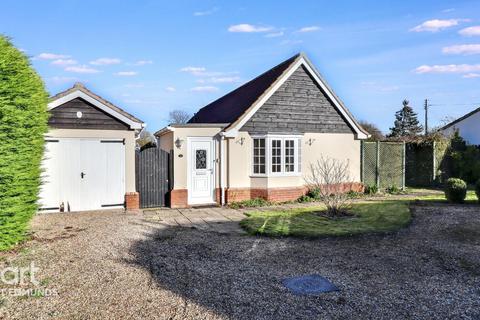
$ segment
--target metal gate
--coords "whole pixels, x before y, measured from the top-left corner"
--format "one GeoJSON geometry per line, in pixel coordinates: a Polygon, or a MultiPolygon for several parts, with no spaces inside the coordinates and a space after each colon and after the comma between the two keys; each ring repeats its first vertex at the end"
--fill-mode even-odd
{"type": "Polygon", "coordinates": [[[136,188],[140,195],[140,208],[146,208],[168,206],[169,204],[168,200],[171,183],[170,174],[171,170],[170,155],[169,153],[157,147],[152,147],[136,152],[136,188]]]}

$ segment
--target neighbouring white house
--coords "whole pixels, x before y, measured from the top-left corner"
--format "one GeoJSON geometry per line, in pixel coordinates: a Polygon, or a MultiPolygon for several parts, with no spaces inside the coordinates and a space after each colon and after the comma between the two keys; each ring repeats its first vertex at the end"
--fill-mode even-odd
{"type": "Polygon", "coordinates": [[[448,136],[453,136],[454,132],[458,130],[461,137],[463,137],[467,143],[474,145],[480,145],[480,107],[471,112],[448,124],[439,130],[445,135],[448,136]]]}
{"type": "Polygon", "coordinates": [[[345,188],[361,190],[361,140],[368,138],[368,134],[358,123],[304,54],[297,54],[266,72],[199,110],[186,124],[172,124],[156,132],[160,148],[171,153],[173,167],[170,197],[170,206],[175,207],[185,207],[199,205],[218,204],[260,197],[274,201],[294,200],[306,192],[305,178],[309,173],[309,166],[323,156],[349,162],[351,182],[345,188]]]}
{"type": "Polygon", "coordinates": [[[52,97],[48,105],[50,115],[48,132],[45,136],[45,150],[43,163],[42,184],[40,195],[40,210],[51,211],[73,211],[94,210],[110,208],[118,208],[137,209],[139,205],[139,196],[136,191],[135,176],[135,143],[136,133],[143,128],[143,122],[116,106],[95,94],[78,82],[71,88],[52,97]]]}

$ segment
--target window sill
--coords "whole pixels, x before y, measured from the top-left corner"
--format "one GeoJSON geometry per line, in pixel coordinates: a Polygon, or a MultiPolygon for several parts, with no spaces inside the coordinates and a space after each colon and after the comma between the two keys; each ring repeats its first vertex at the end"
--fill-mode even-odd
{"type": "Polygon", "coordinates": [[[270,178],[293,177],[302,177],[302,173],[294,173],[290,174],[253,174],[248,177],[252,178],[270,178]]]}

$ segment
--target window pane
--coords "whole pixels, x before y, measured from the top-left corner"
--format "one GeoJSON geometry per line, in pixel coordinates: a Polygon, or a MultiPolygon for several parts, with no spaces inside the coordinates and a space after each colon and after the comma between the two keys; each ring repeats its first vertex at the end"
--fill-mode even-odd
{"type": "Polygon", "coordinates": [[[294,172],[295,170],[295,144],[294,140],[285,140],[285,172],[294,172]]]}
{"type": "Polygon", "coordinates": [[[256,174],[265,174],[265,139],[254,139],[253,166],[253,173],[256,174]]]}
{"type": "Polygon", "coordinates": [[[206,169],[206,164],[207,158],[206,160],[207,154],[207,150],[201,149],[197,150],[196,151],[196,169],[206,169]]]}
{"type": "Polygon", "coordinates": [[[272,140],[272,172],[276,173],[281,172],[281,140],[272,140]]]}

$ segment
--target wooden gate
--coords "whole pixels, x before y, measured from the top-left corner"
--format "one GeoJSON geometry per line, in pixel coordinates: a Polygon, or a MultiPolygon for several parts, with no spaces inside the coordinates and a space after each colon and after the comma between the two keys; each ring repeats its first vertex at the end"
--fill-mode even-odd
{"type": "Polygon", "coordinates": [[[157,147],[153,147],[136,152],[136,188],[140,195],[140,208],[146,208],[168,206],[169,204],[168,200],[171,183],[170,174],[171,170],[170,155],[169,153],[157,147]]]}

